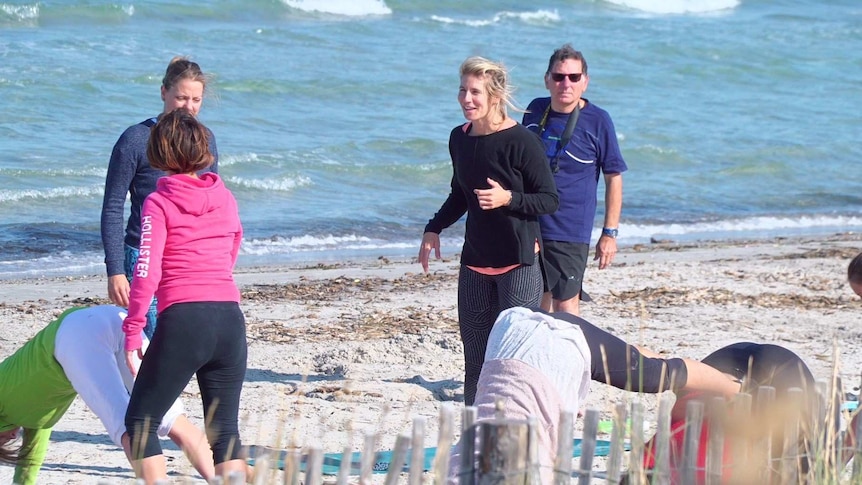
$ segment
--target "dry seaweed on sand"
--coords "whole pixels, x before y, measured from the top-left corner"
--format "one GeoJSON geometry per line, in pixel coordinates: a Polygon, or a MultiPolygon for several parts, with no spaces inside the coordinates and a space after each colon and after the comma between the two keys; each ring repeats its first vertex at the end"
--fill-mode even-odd
{"type": "Polygon", "coordinates": [[[380,296],[387,294],[405,293],[438,289],[444,286],[456,283],[457,276],[449,274],[414,274],[392,279],[386,279],[378,277],[373,277],[361,279],[357,278],[338,277],[324,280],[302,281],[295,283],[250,285],[243,288],[242,293],[243,299],[254,301],[333,301],[351,297],[362,297],[366,295],[380,296]]]}
{"type": "Polygon", "coordinates": [[[608,291],[618,303],[633,304],[644,304],[652,308],[660,308],[695,305],[714,305],[733,304],[752,307],[773,308],[792,308],[825,309],[831,310],[851,306],[858,306],[858,302],[848,296],[833,297],[822,295],[808,295],[781,293],[761,293],[753,295],[740,293],[720,288],[697,288],[693,289],[666,287],[646,288],[624,291],[608,291]]]}

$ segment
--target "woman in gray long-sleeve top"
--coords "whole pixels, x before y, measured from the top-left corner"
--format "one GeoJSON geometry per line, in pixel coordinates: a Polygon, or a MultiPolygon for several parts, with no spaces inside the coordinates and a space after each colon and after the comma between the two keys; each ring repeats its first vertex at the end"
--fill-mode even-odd
{"type": "MultiPolygon", "coordinates": [[[[101,217],[101,233],[108,279],[108,295],[113,304],[128,307],[130,284],[133,269],[138,259],[141,233],[140,214],[142,205],[147,196],[155,190],[157,181],[166,172],[152,168],[146,154],[146,148],[151,128],[159,117],[154,117],[131,126],[124,131],[114,146],[108,168],[101,217]],[[128,194],[131,201],[131,212],[124,231],[124,207],[128,194]]],[[[197,115],[201,107],[209,76],[202,72],[199,65],[185,57],[177,56],[170,61],[161,85],[161,97],[164,103],[163,114],[179,108],[185,108],[197,115]]],[[[149,312],[147,325],[144,331],[148,338],[152,338],[156,323],[156,308],[154,300],[149,312]]],[[[209,131],[209,146],[214,158],[212,166],[200,173],[211,171],[217,173],[218,155],[214,135],[209,131]]]]}

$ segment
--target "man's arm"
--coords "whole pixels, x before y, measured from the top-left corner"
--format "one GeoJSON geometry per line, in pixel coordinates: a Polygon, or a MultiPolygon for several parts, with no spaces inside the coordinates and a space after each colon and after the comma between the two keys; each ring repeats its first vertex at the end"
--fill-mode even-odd
{"type": "MultiPolygon", "coordinates": [[[[609,173],[604,175],[605,183],[605,214],[603,228],[618,229],[622,205],[622,173],[609,173]]],[[[611,264],[617,251],[617,243],[615,238],[604,234],[600,236],[596,249],[595,260],[599,260],[599,269],[605,269],[611,264]]]]}

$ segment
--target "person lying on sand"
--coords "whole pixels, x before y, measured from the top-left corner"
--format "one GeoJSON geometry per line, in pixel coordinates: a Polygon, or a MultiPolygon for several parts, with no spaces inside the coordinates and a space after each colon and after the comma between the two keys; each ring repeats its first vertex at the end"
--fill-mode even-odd
{"type": "MultiPolygon", "coordinates": [[[[122,326],[126,311],[115,305],[68,309],[0,364],[0,462],[16,465],[13,482],[22,485],[35,484],[46,453],[52,428],[65,413],[78,394],[102,422],[112,441],[130,457],[132,449],[125,429],[124,418],[134,380],[126,364],[122,326]],[[23,427],[23,438],[20,446],[16,445],[19,432],[23,427]]],[[[181,402],[177,399],[159,425],[159,435],[169,437],[183,450],[202,477],[207,480],[212,479],[214,472],[212,455],[205,434],[185,417],[181,402]]],[[[145,346],[149,343],[142,334],[145,346]]]]}
{"type": "MultiPolygon", "coordinates": [[[[740,342],[720,348],[706,357],[701,362],[742,383],[742,390],[752,395],[754,412],[746,416],[737,416],[723,426],[724,442],[721,483],[755,483],[761,480],[765,471],[759,464],[774,463],[786,453],[783,433],[788,422],[810,423],[814,412],[815,380],[809,368],[801,358],[791,351],[778,345],[740,342]],[[771,435],[771,456],[761,455],[770,451],[763,447],[751,448],[744,458],[745,462],[734,465],[734,449],[739,449],[743,440],[753,443],[762,443],[771,435]],[[768,405],[758,402],[760,386],[769,386],[775,389],[774,399],[768,405]],[[801,404],[787,399],[787,391],[795,387],[803,391],[801,404]]],[[[686,412],[689,401],[699,400],[706,405],[718,394],[713,392],[696,391],[679,393],[671,412],[671,426],[669,471],[671,484],[686,483],[682,474],[685,433],[687,429],[686,412]]],[[[706,416],[703,421],[697,451],[696,472],[693,485],[706,483],[707,449],[713,420],[706,416]]],[[[803,425],[796,453],[800,457],[798,473],[807,473],[808,461],[804,454],[810,446],[807,442],[803,425]]],[[[644,467],[648,470],[655,468],[655,435],[645,446],[644,467]]],[[[781,463],[771,466],[773,471],[781,469],[781,463]]]]}
{"type": "MultiPolygon", "coordinates": [[[[497,401],[502,403],[502,415],[508,419],[537,418],[538,458],[542,483],[550,483],[556,451],[561,410],[576,413],[587,395],[591,379],[633,392],[656,393],[671,390],[678,392],[703,391],[731,397],[740,391],[739,382],[709,366],[691,359],[665,359],[652,352],[631,345],[581,318],[565,312],[551,313],[516,306],[501,312],[491,331],[476,394],[477,422],[495,419],[497,412],[497,401]]],[[[448,476],[449,483],[457,483],[461,473],[461,442],[453,447],[448,476]]]]}

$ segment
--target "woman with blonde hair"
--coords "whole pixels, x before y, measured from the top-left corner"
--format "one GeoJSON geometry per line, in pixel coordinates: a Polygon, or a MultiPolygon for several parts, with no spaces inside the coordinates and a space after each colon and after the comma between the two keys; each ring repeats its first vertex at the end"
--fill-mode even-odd
{"type": "Polygon", "coordinates": [[[559,203],[556,189],[541,141],[507,114],[507,106],[512,106],[512,91],[505,68],[500,64],[481,57],[470,57],[461,64],[458,100],[467,123],[451,130],[449,148],[453,169],[450,194],[438,211],[425,227],[418,258],[423,270],[428,271],[431,250],[440,259],[440,233],[467,213],[458,287],[458,307],[460,332],[465,354],[464,400],[467,405],[472,405],[489,335],[497,317],[502,310],[517,306],[538,307],[543,293],[538,216],[556,211],[559,203]]]}

